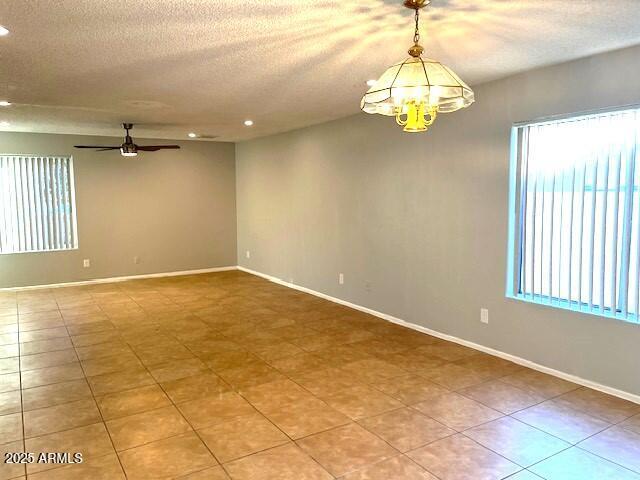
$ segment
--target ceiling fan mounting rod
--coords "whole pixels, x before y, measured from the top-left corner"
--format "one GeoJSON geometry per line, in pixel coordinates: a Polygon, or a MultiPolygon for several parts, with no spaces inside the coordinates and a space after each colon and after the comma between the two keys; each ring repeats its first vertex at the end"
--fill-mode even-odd
{"type": "Polygon", "coordinates": [[[131,123],[123,123],[122,125],[126,132],[125,139],[125,143],[129,144],[132,143],[132,139],[129,133],[129,130],[133,128],[133,124],[131,123]]]}

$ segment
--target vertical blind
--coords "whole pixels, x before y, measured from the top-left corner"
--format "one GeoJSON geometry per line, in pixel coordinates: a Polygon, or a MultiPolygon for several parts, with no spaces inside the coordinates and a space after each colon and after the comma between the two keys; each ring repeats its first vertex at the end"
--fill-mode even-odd
{"type": "Polygon", "coordinates": [[[640,166],[637,161],[640,150],[640,109],[566,119],[519,127],[519,177],[517,211],[517,227],[515,255],[516,296],[536,302],[629,320],[637,321],[640,304],[640,166]]]}
{"type": "Polygon", "coordinates": [[[4,254],[77,248],[77,232],[74,196],[73,164],[71,157],[53,157],[10,155],[0,155],[0,253],[4,254]]]}

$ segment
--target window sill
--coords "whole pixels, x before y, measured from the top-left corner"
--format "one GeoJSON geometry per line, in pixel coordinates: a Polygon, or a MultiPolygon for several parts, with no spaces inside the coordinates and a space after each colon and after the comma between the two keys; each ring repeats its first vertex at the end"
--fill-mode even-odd
{"type": "Polygon", "coordinates": [[[36,254],[47,253],[62,252],[66,252],[75,251],[79,250],[79,247],[75,247],[71,248],[54,249],[40,250],[21,251],[17,252],[0,252],[0,257],[10,255],[15,255],[36,254]]]}
{"type": "Polygon", "coordinates": [[[610,319],[620,320],[629,323],[639,325],[639,320],[638,315],[631,313],[625,315],[621,312],[614,312],[606,308],[602,310],[597,306],[590,307],[587,303],[579,303],[575,301],[571,302],[567,300],[538,295],[506,294],[507,298],[533,304],[564,310],[587,314],[610,319]]]}

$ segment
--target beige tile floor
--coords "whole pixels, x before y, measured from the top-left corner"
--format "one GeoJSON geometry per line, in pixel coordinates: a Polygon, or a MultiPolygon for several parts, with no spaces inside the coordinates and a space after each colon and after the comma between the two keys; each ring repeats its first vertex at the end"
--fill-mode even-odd
{"type": "Polygon", "coordinates": [[[0,479],[141,479],[164,478],[199,479],[306,479],[510,480],[640,480],[640,406],[458,346],[240,272],[212,274],[55,289],[0,293],[0,443],[2,452],[82,452],[85,462],[75,465],[46,464],[12,465],[0,463],[0,479]]]}

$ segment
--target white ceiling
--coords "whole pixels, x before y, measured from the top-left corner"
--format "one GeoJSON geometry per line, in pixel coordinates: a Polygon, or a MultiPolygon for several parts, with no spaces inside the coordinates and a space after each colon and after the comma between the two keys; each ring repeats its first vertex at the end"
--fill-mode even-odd
{"type": "MultiPolygon", "coordinates": [[[[0,24],[10,29],[10,35],[0,38],[0,98],[14,102],[13,106],[0,109],[0,119],[11,123],[4,130],[107,135],[121,135],[120,122],[129,121],[139,124],[134,132],[139,137],[182,139],[191,131],[230,142],[280,132],[357,113],[367,78],[376,78],[391,64],[404,58],[412,36],[412,12],[401,6],[402,0],[31,0],[1,0],[0,24]],[[256,121],[252,129],[242,126],[247,117],[256,121]]],[[[423,43],[429,57],[441,60],[472,85],[524,70],[640,43],[640,0],[434,0],[423,17],[423,43]]]]}

